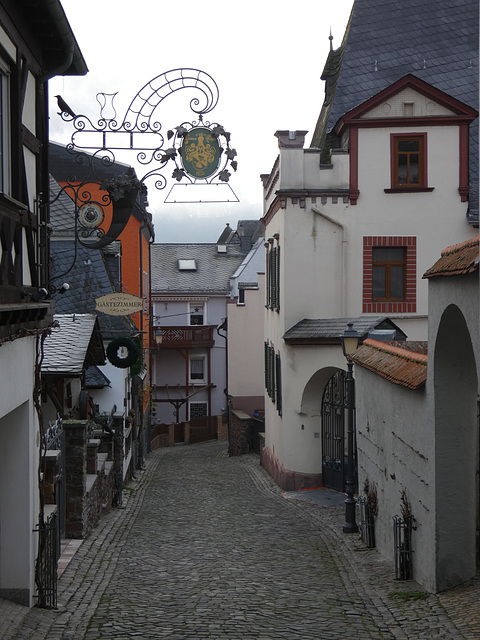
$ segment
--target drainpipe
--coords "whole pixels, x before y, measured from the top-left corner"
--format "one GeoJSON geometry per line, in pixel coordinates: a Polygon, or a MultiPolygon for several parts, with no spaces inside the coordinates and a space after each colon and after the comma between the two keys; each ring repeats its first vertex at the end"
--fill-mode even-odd
{"type": "Polygon", "coordinates": [[[341,267],[342,271],[341,276],[342,287],[341,306],[341,313],[342,317],[346,317],[347,283],[347,246],[348,242],[347,233],[347,227],[343,224],[325,213],[316,206],[312,206],[312,212],[316,214],[338,227],[342,229],[342,254],[341,267]]]}
{"type": "Polygon", "coordinates": [[[225,348],[226,378],[225,376],[226,386],[224,391],[226,398],[227,425],[228,447],[228,456],[232,455],[231,450],[231,424],[230,403],[229,390],[228,361],[228,329],[227,318],[225,318],[222,324],[217,327],[217,334],[221,337],[225,339],[225,348]],[[224,330],[225,334],[220,333],[220,330],[224,330]]]}

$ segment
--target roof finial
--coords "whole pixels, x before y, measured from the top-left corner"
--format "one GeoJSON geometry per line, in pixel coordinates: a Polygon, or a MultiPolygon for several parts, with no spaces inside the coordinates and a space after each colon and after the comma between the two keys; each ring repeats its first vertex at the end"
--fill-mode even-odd
{"type": "Polygon", "coordinates": [[[330,43],[330,51],[333,51],[333,41],[332,30],[330,26],[330,33],[329,37],[330,43]]]}

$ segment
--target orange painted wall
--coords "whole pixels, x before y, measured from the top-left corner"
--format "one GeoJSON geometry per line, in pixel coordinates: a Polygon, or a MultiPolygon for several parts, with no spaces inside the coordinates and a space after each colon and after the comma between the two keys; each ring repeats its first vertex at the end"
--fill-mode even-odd
{"type": "MultiPolygon", "coordinates": [[[[144,313],[137,312],[131,316],[137,328],[141,331],[144,355],[144,362],[147,368],[147,374],[144,381],[144,388],[150,384],[149,351],[149,332],[150,318],[149,281],[150,277],[149,268],[149,253],[148,230],[140,231],[141,222],[132,215],[119,238],[122,247],[121,266],[122,291],[144,298],[144,313]]],[[[80,207],[84,201],[100,203],[105,213],[105,219],[101,227],[106,230],[109,228],[112,219],[113,207],[111,203],[105,204],[109,201],[107,192],[100,189],[99,183],[90,183],[83,188],[82,202],[77,203],[80,207]]],[[[74,201],[75,195],[74,190],[68,189],[67,183],[61,181],[60,186],[66,187],[66,192],[74,201]]],[[[148,401],[148,394],[144,395],[144,412],[148,401]]]]}

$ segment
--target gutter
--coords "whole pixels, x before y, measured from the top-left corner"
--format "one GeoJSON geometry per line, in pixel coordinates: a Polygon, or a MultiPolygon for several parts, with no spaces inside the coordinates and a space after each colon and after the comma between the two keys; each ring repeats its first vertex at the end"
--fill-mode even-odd
{"type": "Polygon", "coordinates": [[[44,0],[45,11],[49,14],[52,22],[56,26],[57,30],[60,50],[58,63],[54,66],[50,67],[40,79],[41,82],[46,82],[51,78],[58,75],[84,75],[88,72],[88,68],[79,47],[61,4],[58,0],[44,0]]]}

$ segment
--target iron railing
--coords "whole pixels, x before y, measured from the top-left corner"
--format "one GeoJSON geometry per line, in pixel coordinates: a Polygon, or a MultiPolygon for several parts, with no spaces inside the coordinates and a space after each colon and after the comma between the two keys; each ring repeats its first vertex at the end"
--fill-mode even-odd
{"type": "Polygon", "coordinates": [[[52,513],[44,522],[40,521],[37,530],[39,537],[39,554],[37,559],[36,572],[38,593],[37,600],[37,606],[41,608],[57,608],[57,584],[58,550],[58,542],[57,537],[58,533],[56,513],[52,513]]]}
{"type": "Polygon", "coordinates": [[[360,528],[361,538],[368,548],[375,548],[376,544],[375,539],[375,525],[374,520],[369,513],[369,508],[367,500],[364,496],[359,496],[358,500],[360,512],[360,528]]]}
{"type": "Polygon", "coordinates": [[[412,520],[410,518],[406,520],[397,515],[393,517],[394,537],[395,567],[396,579],[401,580],[409,580],[413,578],[412,524],[412,520]]]}

